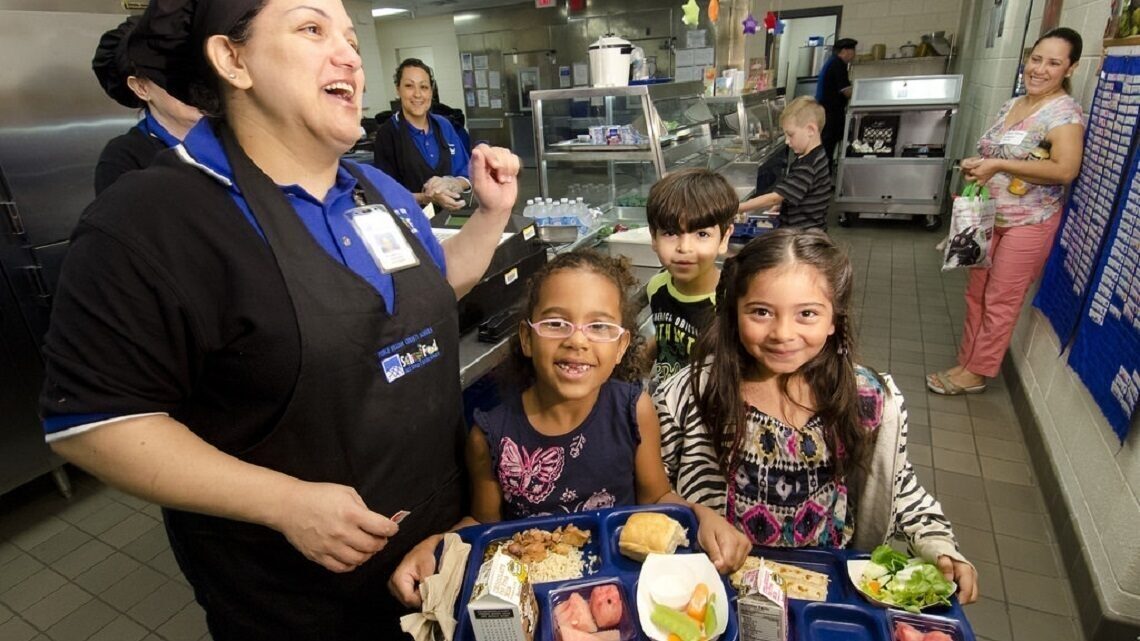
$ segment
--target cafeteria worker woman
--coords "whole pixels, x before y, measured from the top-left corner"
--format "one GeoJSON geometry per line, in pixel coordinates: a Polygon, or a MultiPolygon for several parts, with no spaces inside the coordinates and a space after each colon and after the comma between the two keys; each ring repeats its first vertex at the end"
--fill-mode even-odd
{"type": "Polygon", "coordinates": [[[435,84],[431,68],[419,59],[409,58],[400,63],[394,75],[400,107],[377,131],[374,153],[374,165],[390,175],[411,191],[422,206],[432,203],[447,210],[456,210],[465,206],[470,188],[468,151],[455,129],[447,119],[431,113],[435,84]]]}
{"type": "Polygon", "coordinates": [[[484,272],[517,195],[518,159],[506,150],[480,146],[472,156],[472,183],[481,205],[452,244],[438,245],[411,194],[376,169],[339,160],[358,138],[364,80],[353,23],[339,0],[152,0],[129,42],[133,61],[150,77],[159,77],[174,96],[222,118],[206,118],[190,131],[177,154],[162,154],[150,168],[124,175],[89,207],[73,235],[45,344],[46,380],[41,406],[49,442],[58,453],[120,489],[161,504],[175,557],[202,604],[213,639],[397,639],[399,606],[385,585],[404,554],[421,540],[449,528],[462,517],[461,464],[463,435],[458,374],[456,300],[484,272]],[[400,242],[395,249],[381,249],[377,240],[385,232],[400,242]]]}
{"type": "Polygon", "coordinates": [[[92,63],[93,71],[107,95],[123,106],[141,111],[142,119],[127,132],[109,141],[100,154],[95,170],[95,195],[99,194],[124,173],[149,166],[160,151],[178,145],[188,132],[202,116],[201,112],[171,96],[163,87],[138,72],[130,61],[127,49],[128,37],[139,20],[135,17],[130,17],[114,29],[107,31],[100,39],[92,63]]]}

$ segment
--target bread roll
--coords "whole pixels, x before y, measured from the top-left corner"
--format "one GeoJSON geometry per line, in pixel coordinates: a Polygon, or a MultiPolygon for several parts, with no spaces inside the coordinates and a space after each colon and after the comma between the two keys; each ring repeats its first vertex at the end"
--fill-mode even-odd
{"type": "Polygon", "coordinates": [[[663,514],[655,512],[639,512],[630,516],[621,531],[619,539],[619,549],[622,554],[637,561],[644,561],[648,553],[656,553],[673,554],[677,547],[688,545],[686,531],[679,522],[663,514]]]}

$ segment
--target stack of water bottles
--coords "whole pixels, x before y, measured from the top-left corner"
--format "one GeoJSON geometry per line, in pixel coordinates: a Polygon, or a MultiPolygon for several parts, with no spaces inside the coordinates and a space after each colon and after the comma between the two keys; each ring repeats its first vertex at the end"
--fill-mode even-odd
{"type": "Polygon", "coordinates": [[[582,197],[578,197],[573,200],[564,197],[557,200],[548,197],[528,199],[522,215],[534,219],[537,226],[577,226],[579,238],[587,234],[595,227],[598,214],[597,210],[591,210],[582,197]]]}

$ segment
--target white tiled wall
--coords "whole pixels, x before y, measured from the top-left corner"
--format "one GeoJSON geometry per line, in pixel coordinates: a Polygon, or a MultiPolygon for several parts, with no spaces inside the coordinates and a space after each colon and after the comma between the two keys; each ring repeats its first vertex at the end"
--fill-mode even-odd
{"type": "Polygon", "coordinates": [[[375,36],[378,43],[379,57],[378,72],[375,76],[369,71],[369,89],[378,112],[387,109],[390,101],[397,98],[392,75],[401,61],[397,59],[397,49],[430,45],[434,59],[433,71],[440,91],[440,101],[452,107],[463,108],[464,102],[458,45],[452,15],[446,14],[415,19],[388,19],[375,21],[375,36]]]}
{"type": "MultiPolygon", "coordinates": [[[[1015,331],[1010,356],[1029,398],[1044,445],[1061,482],[1062,491],[1100,591],[1105,610],[1124,620],[1140,623],[1140,521],[1140,430],[1134,429],[1123,445],[1117,440],[1090,394],[1066,362],[1058,338],[1041,312],[1027,306],[1015,331]]],[[[1019,56],[1027,0],[1010,0],[1004,37],[991,49],[985,49],[986,17],[981,9],[973,11],[959,71],[967,76],[958,139],[953,146],[957,156],[972,153],[975,140],[992,123],[1002,103],[1010,97],[1019,56]]],[[[1091,101],[1102,48],[1100,39],[1109,13],[1109,0],[1065,0],[1060,23],[1081,33],[1085,40],[1084,56],[1072,80],[1073,94],[1087,109],[1091,101]]],[[[1033,2],[1026,46],[1031,45],[1040,31],[1042,2],[1033,2]]],[[[984,9],[991,5],[983,0],[963,0],[984,9]]]]}
{"type": "MultiPolygon", "coordinates": [[[[843,14],[839,37],[855,38],[859,43],[857,51],[866,54],[876,42],[886,44],[888,52],[897,52],[899,46],[911,42],[918,45],[922,34],[937,31],[946,31],[948,35],[956,33],[963,0],[847,0],[843,2],[832,0],[785,0],[772,7],[782,11],[842,4],[843,14]]],[[[758,18],[770,8],[759,2],[756,14],[758,18]]]]}

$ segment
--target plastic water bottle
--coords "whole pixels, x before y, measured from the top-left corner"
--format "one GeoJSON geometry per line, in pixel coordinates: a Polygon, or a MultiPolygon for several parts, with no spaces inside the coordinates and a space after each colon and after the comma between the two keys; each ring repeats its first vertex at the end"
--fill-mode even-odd
{"type": "Polygon", "coordinates": [[[589,229],[593,228],[594,222],[588,206],[583,199],[585,198],[578,196],[574,204],[574,214],[579,220],[581,225],[589,229]]]}
{"type": "Polygon", "coordinates": [[[523,216],[533,218],[535,215],[534,209],[535,205],[535,202],[533,198],[527,200],[526,204],[523,211],[523,216]]]}

